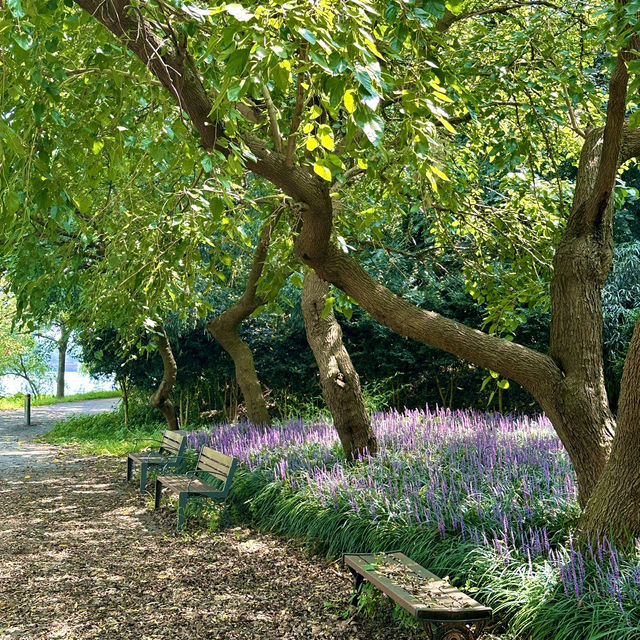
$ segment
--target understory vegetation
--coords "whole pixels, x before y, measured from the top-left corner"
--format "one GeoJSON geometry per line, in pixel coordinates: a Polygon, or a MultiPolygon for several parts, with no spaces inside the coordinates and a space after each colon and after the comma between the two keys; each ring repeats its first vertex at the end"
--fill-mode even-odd
{"type": "MultiPolygon", "coordinates": [[[[195,466],[196,450],[204,444],[239,458],[242,464],[235,477],[228,515],[253,526],[305,541],[312,551],[336,558],[345,552],[400,550],[495,610],[497,624],[492,631],[506,638],[617,640],[640,635],[640,552],[620,550],[604,539],[578,544],[573,533],[579,514],[574,473],[560,442],[545,417],[503,416],[497,413],[439,410],[374,413],[373,424],[381,446],[380,455],[348,464],[344,459],[333,426],[323,418],[314,421],[298,418],[268,427],[245,422],[220,424],[189,432],[190,462],[195,466]]],[[[86,452],[119,454],[150,444],[143,439],[157,437],[162,425],[134,415],[130,429],[124,430],[121,415],[115,413],[71,419],[59,424],[46,438],[56,442],[80,441],[86,452]]],[[[194,511],[206,514],[204,519],[187,518],[191,528],[205,524],[208,506],[199,504],[194,511]]]]}

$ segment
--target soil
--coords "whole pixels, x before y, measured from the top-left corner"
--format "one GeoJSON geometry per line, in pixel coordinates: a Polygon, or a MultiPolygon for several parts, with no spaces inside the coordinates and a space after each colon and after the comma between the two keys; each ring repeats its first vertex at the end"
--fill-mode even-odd
{"type": "Polygon", "coordinates": [[[170,506],[150,511],[150,496],[139,495],[136,482],[126,484],[124,461],[108,457],[78,457],[72,448],[54,449],[52,464],[4,471],[0,493],[0,640],[109,639],[163,640],[168,639],[290,640],[308,638],[398,640],[424,638],[424,631],[401,628],[391,616],[391,608],[383,605],[375,618],[367,618],[350,608],[351,580],[341,564],[310,555],[298,544],[241,527],[227,527],[215,532],[176,533],[176,511],[170,506]]]}

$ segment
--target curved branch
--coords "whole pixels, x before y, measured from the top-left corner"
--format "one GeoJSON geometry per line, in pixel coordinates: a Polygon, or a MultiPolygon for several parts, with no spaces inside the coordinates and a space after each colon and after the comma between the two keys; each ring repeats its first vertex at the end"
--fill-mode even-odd
{"type": "Polygon", "coordinates": [[[161,333],[155,333],[154,338],[155,342],[162,359],[163,365],[163,378],[154,394],[150,397],[149,401],[151,405],[161,411],[167,421],[168,428],[172,430],[178,430],[178,422],[174,407],[170,399],[170,394],[177,380],[177,366],[166,331],[161,326],[161,333]]]}
{"type": "Polygon", "coordinates": [[[311,265],[322,278],[331,282],[355,300],[373,317],[396,333],[436,347],[482,367],[493,370],[525,387],[539,400],[551,388],[562,380],[563,374],[551,358],[526,347],[485,333],[442,316],[435,312],[421,309],[404,300],[379,283],[351,258],[332,245],[328,257],[324,262],[311,265]]]}
{"type": "Polygon", "coordinates": [[[257,284],[262,274],[273,232],[281,214],[281,208],[263,226],[254,254],[252,265],[243,294],[237,302],[207,323],[206,328],[211,335],[231,357],[234,363],[237,381],[244,398],[249,420],[256,424],[264,424],[269,422],[269,413],[255,367],[253,355],[249,346],[239,335],[238,330],[242,322],[267,301],[257,294],[257,284]]]}

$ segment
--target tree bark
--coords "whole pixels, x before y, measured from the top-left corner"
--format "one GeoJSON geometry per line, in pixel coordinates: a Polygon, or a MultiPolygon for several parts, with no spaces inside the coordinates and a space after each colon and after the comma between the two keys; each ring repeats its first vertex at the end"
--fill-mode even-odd
{"type": "Polygon", "coordinates": [[[129,426],[129,388],[127,376],[118,380],[122,393],[122,398],[124,417],[125,427],[128,428],[129,426]]]}
{"type": "Polygon", "coordinates": [[[316,360],[320,374],[320,378],[323,395],[333,417],[334,425],[337,431],[347,459],[357,458],[367,452],[374,455],[378,452],[378,443],[371,426],[371,422],[364,405],[359,378],[342,340],[342,331],[332,311],[323,318],[326,296],[329,291],[329,283],[322,280],[314,272],[310,271],[305,276],[302,294],[302,308],[307,338],[316,360]]]}
{"type": "Polygon", "coordinates": [[[149,400],[150,404],[161,412],[167,421],[168,429],[173,430],[179,430],[178,421],[174,406],[170,399],[170,394],[177,380],[177,365],[165,330],[161,327],[161,333],[156,333],[154,337],[158,351],[161,356],[163,364],[163,377],[157,389],[149,400]]]}
{"type": "Polygon", "coordinates": [[[610,457],[589,501],[586,505],[580,525],[582,532],[585,536],[609,536],[621,543],[630,543],[630,536],[637,536],[640,531],[640,430],[640,387],[637,382],[640,378],[640,318],[636,324],[625,363],[622,377],[616,434],[612,444],[610,457]]]}
{"type": "Polygon", "coordinates": [[[209,321],[206,326],[208,331],[230,355],[235,365],[236,378],[245,402],[248,419],[255,424],[268,424],[270,420],[269,412],[255,366],[252,352],[249,346],[240,336],[238,331],[241,323],[259,307],[266,303],[257,293],[257,285],[262,273],[273,231],[281,214],[277,213],[264,223],[255,251],[251,269],[242,297],[234,304],[217,317],[209,321]]]}
{"type": "Polygon", "coordinates": [[[63,398],[65,394],[65,379],[66,357],[67,349],[70,336],[70,332],[64,324],[60,324],[61,336],[57,342],[58,350],[58,362],[56,384],[56,398],[63,398]]]}

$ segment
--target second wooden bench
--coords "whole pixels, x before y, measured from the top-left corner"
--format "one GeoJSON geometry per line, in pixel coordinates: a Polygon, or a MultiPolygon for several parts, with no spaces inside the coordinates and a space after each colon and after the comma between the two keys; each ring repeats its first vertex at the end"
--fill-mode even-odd
{"type": "Polygon", "coordinates": [[[185,518],[184,512],[188,501],[194,498],[206,498],[221,502],[225,501],[229,493],[237,464],[237,460],[211,448],[203,446],[200,452],[195,472],[184,475],[173,475],[157,476],[155,483],[155,509],[159,508],[163,489],[178,495],[178,518],[177,527],[178,531],[183,530],[185,518]],[[212,476],[223,483],[221,487],[214,486],[207,481],[207,475],[212,476]]]}
{"type": "Polygon", "coordinates": [[[367,581],[379,589],[421,622],[432,640],[476,640],[481,634],[487,621],[492,618],[492,609],[482,605],[400,552],[388,552],[376,554],[345,554],[342,559],[353,575],[355,591],[353,603],[356,604],[363,582],[367,581]]]}

